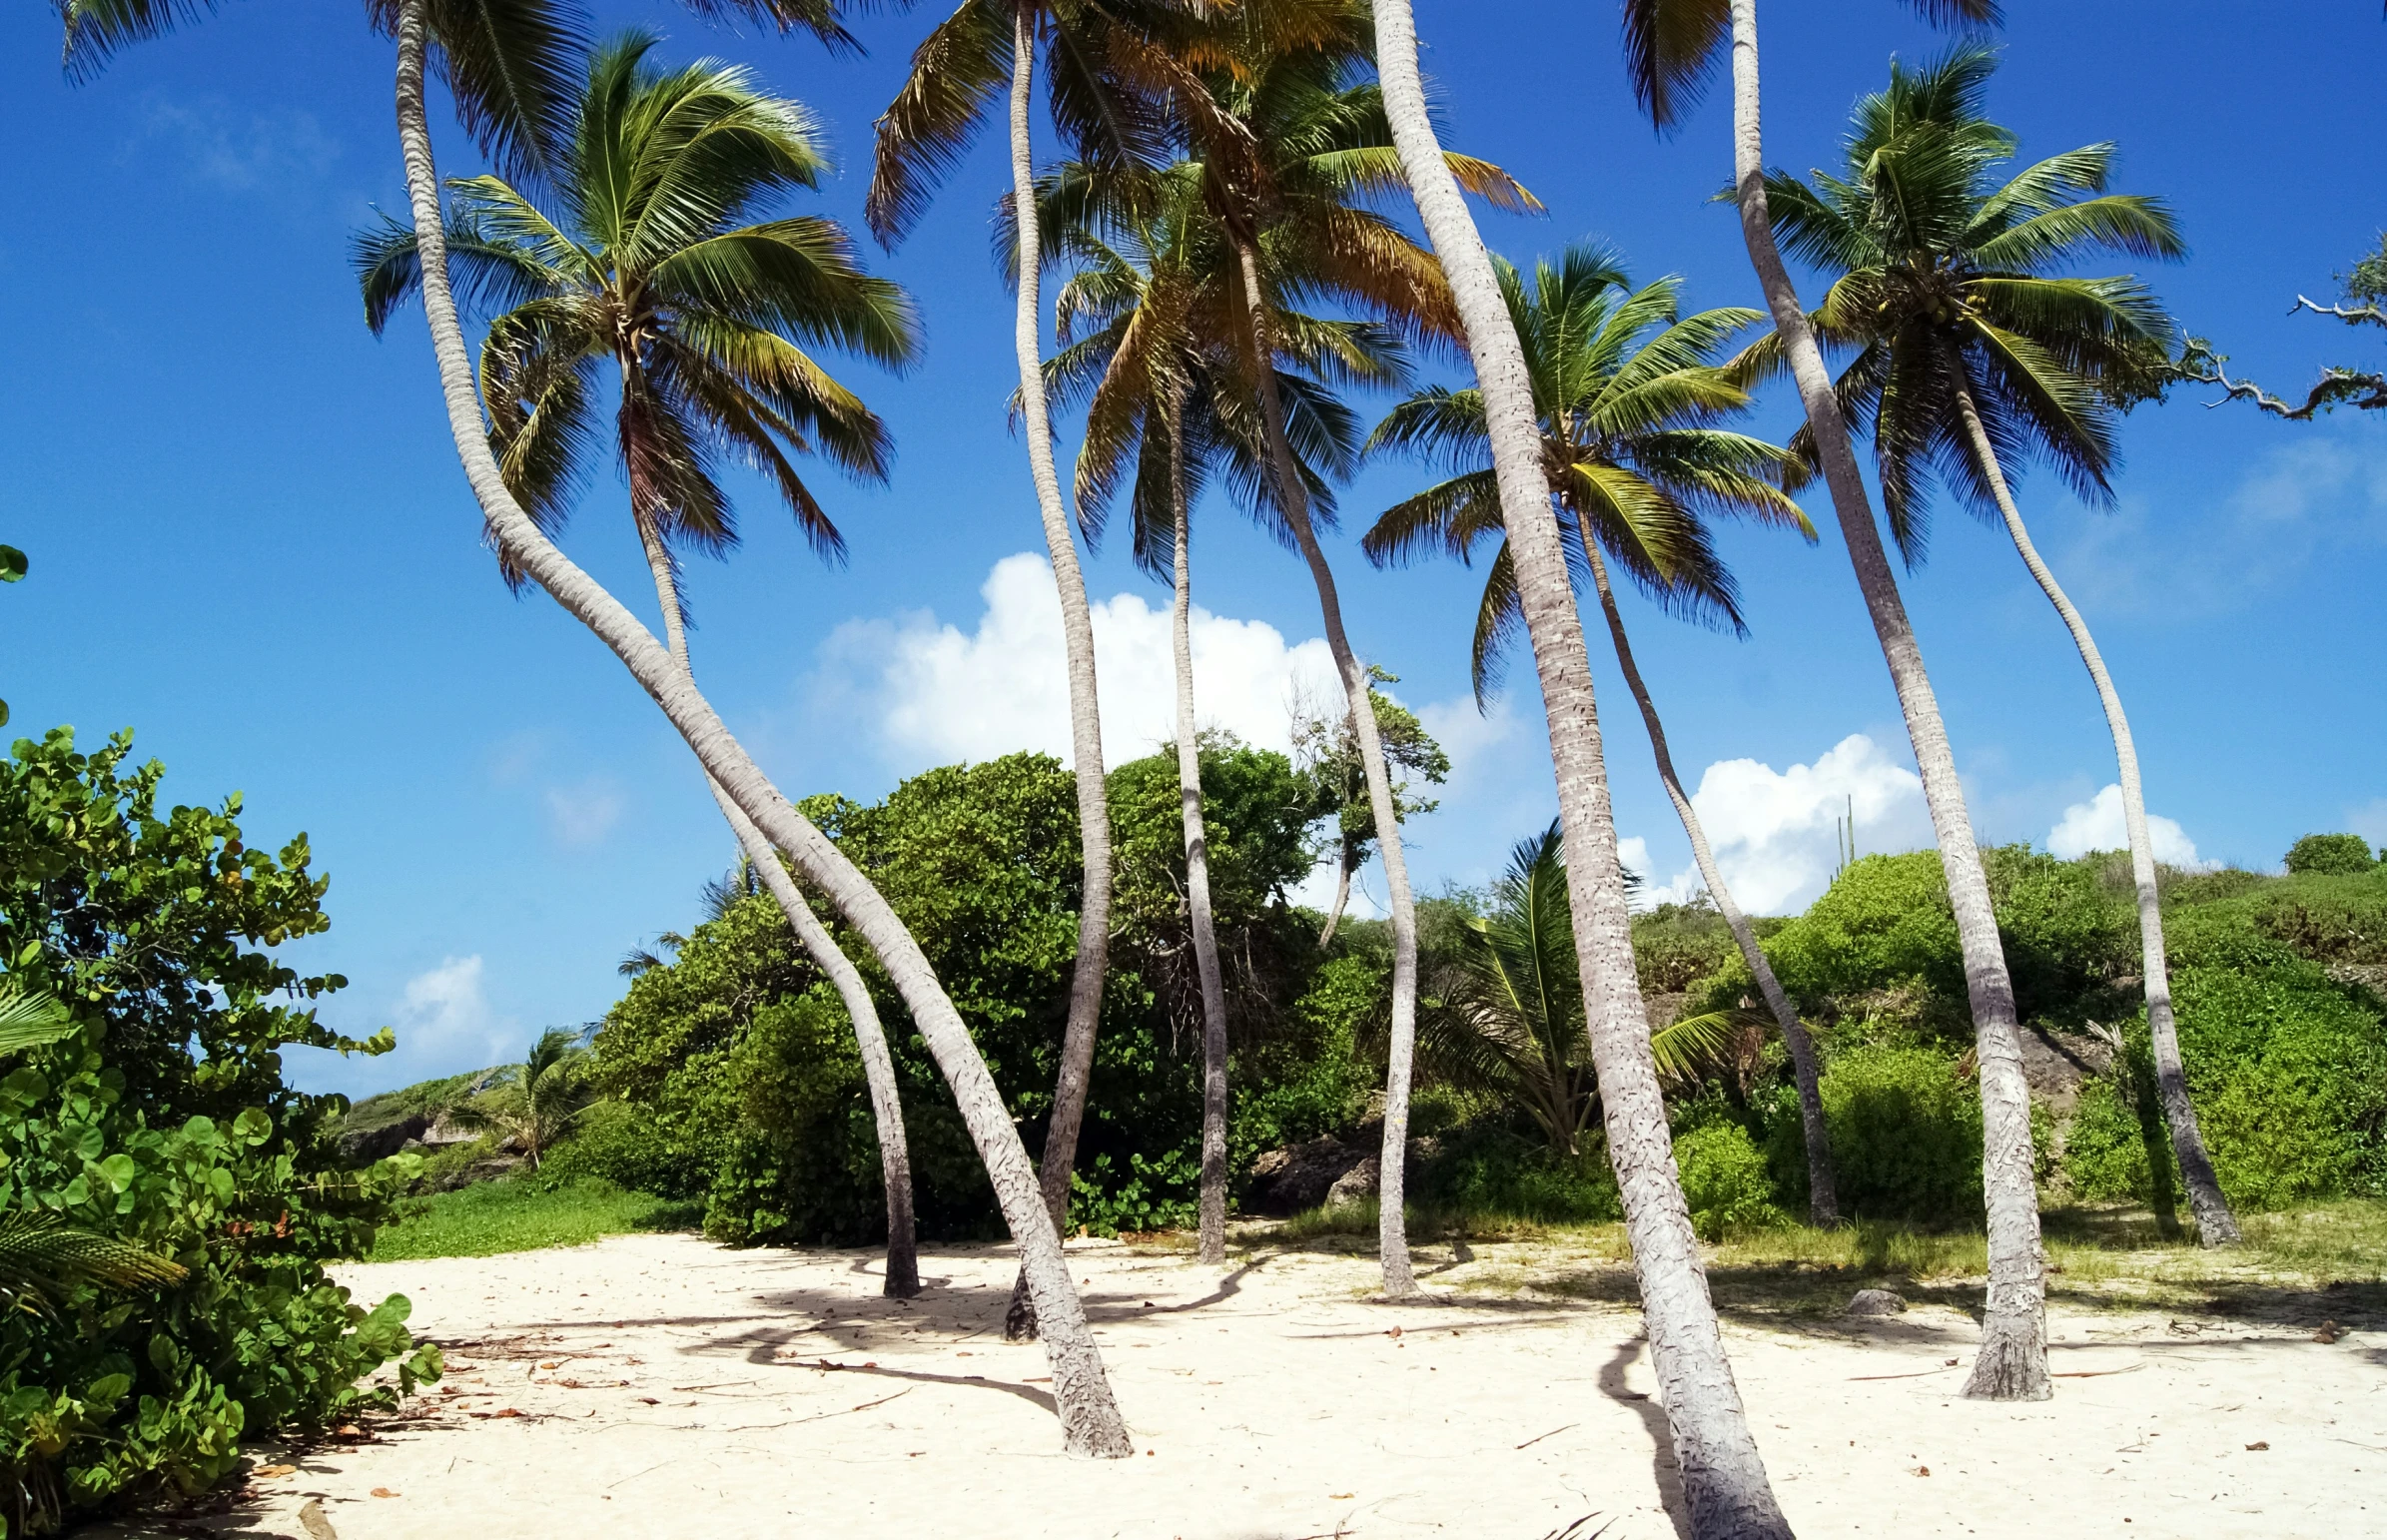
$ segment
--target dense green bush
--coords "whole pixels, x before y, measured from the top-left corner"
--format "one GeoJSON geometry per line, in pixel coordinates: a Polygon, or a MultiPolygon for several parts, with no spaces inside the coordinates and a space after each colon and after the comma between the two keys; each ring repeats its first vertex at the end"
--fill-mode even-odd
{"type": "Polygon", "coordinates": [[[2288,873],[2344,876],[2368,873],[2379,865],[2367,841],[2358,834],[2307,834],[2296,841],[2284,858],[2288,873]]]}
{"type": "MultiPolygon", "coordinates": [[[[1928,1048],[1861,1045],[1831,1054],[1822,1087],[1841,1211],[1847,1216],[1938,1223],[1978,1220],[1982,1200],[1982,1123],[1977,1083],[1958,1055],[1928,1048]]],[[[1804,1212],[1809,1197],[1803,1135],[1795,1094],[1787,1086],[1776,1091],[1766,1122],[1768,1164],[1783,1206],[1804,1212]]]]}
{"type": "Polygon", "coordinates": [[[1733,1230],[1781,1226],[1788,1218],[1775,1201],[1776,1185],[1769,1172],[1767,1156],[1757,1147],[1746,1128],[1736,1122],[1720,1120],[1703,1123],[1677,1136],[1673,1146],[1685,1196],[1695,1228],[1704,1239],[1719,1240],[1733,1230]]]}
{"type": "MultiPolygon", "coordinates": [[[[705,1196],[708,1233],[739,1241],[869,1242],[883,1235],[884,1205],[875,1134],[846,1016],[766,897],[746,897],[691,933],[673,960],[638,977],[595,1038],[593,1069],[608,1099],[558,1165],[633,1185],[658,1164],[672,1168],[662,1194],[705,1196]]],[[[916,776],[875,807],[819,797],[806,810],[876,884],[921,943],[1035,1151],[1049,1114],[1075,953],[1078,851],[1073,778],[1049,756],[1020,755],[916,776]]],[[[1242,1154],[1347,1125],[1373,1073],[1358,1064],[1384,975],[1359,942],[1321,968],[1311,920],[1290,911],[1282,890],[1310,868],[1311,791],[1283,757],[1214,738],[1201,746],[1214,908],[1230,999],[1233,1149],[1242,1154]]],[[[1111,775],[1118,916],[1071,1221],[1096,1229],[1152,1227],[1192,1210],[1198,1169],[1199,1004],[1184,910],[1184,848],[1174,752],[1125,765],[1111,775]]],[[[872,984],[897,1065],[924,1238],[990,1237],[1003,1231],[980,1159],[901,1001],[842,926],[837,933],[872,984]]]]}
{"type": "Polygon", "coordinates": [[[1611,1222],[1622,1217],[1621,1197],[1603,1145],[1595,1139],[1576,1156],[1555,1153],[1529,1124],[1520,1129],[1512,1118],[1493,1113],[1437,1134],[1430,1157],[1412,1160],[1409,1200],[1436,1209],[1549,1223],[1611,1222]]]}
{"type": "MultiPolygon", "coordinates": [[[[2374,1001],[2364,1001],[2278,941],[2231,931],[2210,921],[2186,927],[2174,983],[2182,1056],[2201,1129],[2231,1202],[2259,1209],[2324,1195],[2387,1190],[2387,1028],[2374,1001]]],[[[2162,1200],[2179,1189],[2153,1087],[2142,1017],[2130,1027],[2117,1071],[2086,1089],[2065,1146],[2064,1169],[2074,1189],[2086,1196],[2162,1200]]]]}
{"type": "Polygon", "coordinates": [[[329,927],[303,836],[273,854],[243,844],[237,796],[218,809],[158,806],[159,764],[128,769],[129,735],[86,757],[63,728],[39,744],[20,739],[0,769],[0,955],[11,983],[64,1000],[82,1029],[66,1041],[18,1057],[0,1083],[0,1206],[32,1207],[170,1255],[190,1270],[183,1286],[119,1297],[82,1286],[56,1315],[17,1310],[0,1317],[0,1507],[12,1533],[45,1531],[62,1515],[149,1488],[199,1491],[232,1470],[243,1437],[329,1422],[370,1397],[358,1381],[395,1358],[404,1380],[436,1374],[437,1351],[410,1342],[402,1296],[366,1310],[326,1276],[324,1263],[364,1255],[402,1180],[402,1161],[341,1172],[325,1127],[346,1103],[294,1092],[281,1079],[285,1045],[379,1052],[389,1036],[361,1045],[320,1026],[309,1003],[344,985],[337,975],[304,978],[275,960],[270,949],[329,927]]]}

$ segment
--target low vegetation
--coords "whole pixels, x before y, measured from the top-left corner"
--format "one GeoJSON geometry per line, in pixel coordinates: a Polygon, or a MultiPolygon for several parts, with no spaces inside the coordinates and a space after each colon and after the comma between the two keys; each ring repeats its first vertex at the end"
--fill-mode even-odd
{"type": "Polygon", "coordinates": [[[403,1199],[396,1209],[396,1226],[380,1233],[368,1259],[380,1261],[478,1256],[579,1244],[614,1234],[694,1228],[701,1208],[618,1187],[600,1178],[559,1181],[525,1176],[473,1184],[450,1191],[403,1199]]]}

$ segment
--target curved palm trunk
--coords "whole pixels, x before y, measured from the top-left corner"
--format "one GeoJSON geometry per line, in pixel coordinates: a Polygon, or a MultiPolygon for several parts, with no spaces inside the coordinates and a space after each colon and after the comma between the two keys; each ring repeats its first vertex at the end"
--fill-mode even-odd
{"type": "Polygon", "coordinates": [[[1976,1032],[1985,1139],[1984,1171],[1990,1273],[1981,1347],[1964,1394],[1989,1399],[2044,1399],[2050,1395],[2044,1332],[2044,1266],[2034,1177],[2028,1092],[2022,1073],[2016,1011],[1986,877],[1935,694],[1882,541],[1829,374],[1774,240],[1764,182],[1755,0],[1732,0],[1735,176],[1743,233],[1802,397],[1846,545],[1898,695],[1924,786],[1960,936],[1976,1032]]]}
{"type": "Polygon", "coordinates": [[[1227,1185],[1227,1043],[1225,1010],[1208,877],[1195,715],[1190,624],[1190,510],[1182,445],[1182,398],[1174,394],[1169,402],[1170,472],[1174,535],[1173,643],[1176,674],[1176,735],[1188,880],[1188,900],[1203,1017],[1203,1092],[1198,1209],[1199,1261],[1208,1265],[1224,1262],[1227,1185]]]}
{"type": "Polygon", "coordinates": [[[1490,263],[1427,117],[1409,0],[1373,0],[1380,79],[1395,142],[1426,231],[1450,281],[1484,395],[1504,521],[1548,720],[1567,863],[1576,954],[1613,1167],[1619,1181],[1654,1360],[1695,1536],[1700,1540],[1784,1540],[1791,1532],[1775,1500],[1725,1353],[1679,1177],[1637,981],[1587,651],[1541,461],[1540,433],[1523,355],[1490,263]]]}
{"type": "Polygon", "coordinates": [[[1346,908],[1352,880],[1358,863],[1353,858],[1356,853],[1350,841],[1345,839],[1338,844],[1336,885],[1334,895],[1317,943],[1322,949],[1331,943],[1346,908]]]}
{"type": "MultiPolygon", "coordinates": [[[[1033,0],[1020,0],[1015,9],[1010,112],[1010,143],[1020,271],[1014,338],[1022,389],[1023,425],[1045,538],[1061,603],[1069,679],[1074,767],[1081,825],[1083,876],[1078,945],[1057,1087],[1042,1156],[1041,1187],[1056,1229],[1065,1232],[1076,1151],[1085,1111],[1105,981],[1112,895],[1111,844],[1091,614],[1055,463],[1039,342],[1041,256],[1030,131],[1035,30],[1033,0]]],[[[1006,1340],[1025,1340],[1037,1334],[1037,1319],[1024,1268],[1006,1318],[1006,1340]]]]}
{"type": "Polygon", "coordinates": [[[1417,958],[1415,919],[1396,809],[1371,701],[1369,676],[1351,648],[1341,620],[1337,586],[1312,528],[1305,488],[1286,437],[1282,405],[1273,371],[1274,349],[1266,309],[1259,293],[1255,253],[1249,241],[1238,241],[1238,259],[1273,485],[1318,592],[1325,636],[1344,686],[1367,786],[1389,898],[1394,956],[1384,1123],[1379,1164],[1379,1243],[1384,1294],[1397,1297],[1417,1292],[1405,1234],[1405,1161],[1414,1041],[1417,958]]]}
{"type": "Polygon", "coordinates": [[[2170,991],[2153,855],[2134,740],[2116,690],[2085,623],[2031,542],[1967,383],[1960,377],[1956,383],[1957,400],[1976,454],[1988,477],[2009,533],[2023,561],[2064,622],[2095,686],[2115,746],[2142,940],[2142,972],[2152,1052],[2163,1113],[2175,1156],[2187,1188],[2201,1243],[2208,1247],[2237,1243],[2242,1237],[2206,1150],[2186,1085],[2170,991]]]}
{"type": "Polygon", "coordinates": [[[1752,925],[1731,896],[1694,808],[1676,772],[1664,730],[1636,663],[1597,543],[1587,538],[1583,543],[1621,667],[1645,722],[1662,782],[1680,817],[1710,896],[1725,919],[1791,1053],[1801,1109],[1811,1187],[1811,1219],[1818,1227],[1837,1227],[1840,1221],[1833,1164],[1820,1090],[1820,1066],[1812,1041],[1757,942],[1752,925]]]}
{"type": "MultiPolygon", "coordinates": [[[[770,842],[710,775],[706,784],[746,857],[787,920],[806,953],[835,986],[849,1014],[869,1094],[882,1160],[888,1234],[883,1295],[907,1299],[919,1293],[915,1216],[906,1132],[893,1062],[876,1007],[861,976],[812,911],[770,842]]],[[[667,652],[693,684],[682,609],[670,554],[652,523],[642,517],[637,523],[664,621],[667,652]]]]}
{"type": "Polygon", "coordinates": [[[631,613],[542,534],[508,491],[488,446],[459,317],[447,279],[437,180],[423,105],[424,22],[422,0],[407,0],[399,15],[397,109],[410,208],[420,256],[422,296],[453,439],[468,482],[493,537],[526,574],[610,648],[683,736],[709,775],[839,910],[877,953],[953,1092],[1023,1259],[1041,1316],[1056,1400],[1070,1453],[1122,1458],[1134,1453],[1031,1163],[983,1059],[921,950],[881,894],[765,777],[688,677],[631,613]]]}

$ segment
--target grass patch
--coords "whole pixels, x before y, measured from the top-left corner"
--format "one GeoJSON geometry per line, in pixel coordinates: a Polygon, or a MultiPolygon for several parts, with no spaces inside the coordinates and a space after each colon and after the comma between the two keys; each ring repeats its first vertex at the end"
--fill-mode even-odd
{"type": "Polygon", "coordinates": [[[447,1192],[405,1200],[399,1205],[398,1223],[381,1231],[369,1260],[382,1261],[488,1255],[579,1244],[618,1233],[696,1228],[701,1219],[702,1203],[670,1201],[592,1177],[550,1186],[533,1176],[480,1183],[447,1192]]]}
{"type": "MultiPolygon", "coordinates": [[[[2345,1199],[2241,1217],[2245,1244],[2211,1252],[2164,1228],[2148,1210],[2115,1204],[2051,1208],[2042,1217],[2052,1300],[2077,1308],[2191,1311],[2285,1324],[2337,1321],[2387,1325],[2387,1201],[2345,1199]]],[[[1919,1301],[1976,1310],[1988,1268],[1986,1238],[1980,1231],[1926,1229],[1899,1223],[1860,1221],[1830,1231],[1799,1225],[1738,1230],[1702,1250],[1718,1307],[1744,1317],[1833,1316],[1859,1287],[1888,1287],[1919,1301]]],[[[1454,1285],[1470,1291],[1522,1289],[1622,1304],[1638,1303],[1628,1240],[1622,1224],[1543,1224],[1495,1214],[1453,1214],[1411,1207],[1407,1232],[1414,1247],[1437,1249],[1463,1239],[1488,1246],[1454,1285]]],[[[1245,1237],[1252,1246],[1372,1253],[1378,1210],[1373,1200],[1303,1212],[1245,1237]]],[[[1434,1278],[1459,1266],[1455,1251],[1447,1266],[1421,1254],[1418,1269],[1429,1287],[1452,1286],[1434,1278]]]]}

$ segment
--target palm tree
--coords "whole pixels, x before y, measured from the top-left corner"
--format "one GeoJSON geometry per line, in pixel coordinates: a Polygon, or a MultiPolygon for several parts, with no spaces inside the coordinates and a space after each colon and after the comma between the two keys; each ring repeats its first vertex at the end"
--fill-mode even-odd
{"type": "MultiPolygon", "coordinates": [[[[1600,1122],[1599,1086],[1587,1052],[1583,994],[1576,968],[1560,827],[1555,819],[1548,829],[1515,845],[1508,870],[1494,887],[1490,912],[1467,920],[1460,950],[1435,983],[1433,1005],[1421,1015],[1420,1056],[1448,1081],[1494,1094],[1523,1108],[1542,1131],[1553,1155],[1578,1155],[1584,1136],[1600,1122]]],[[[1726,1016],[1711,1014],[1685,1019],[1651,1035],[1651,1051],[1662,1076],[1688,1080],[1723,1047],[1728,1037],[1726,1016]]]]}
{"type": "MultiPolygon", "coordinates": [[[[1734,86],[1734,188],[1744,237],[1801,397],[1835,512],[1906,720],[1939,846],[1965,962],[1983,1102],[1989,1272],[1982,1345],[1964,1392],[1971,1397],[2041,1400],[2052,1393],[2045,1360],[2044,1277],[2029,1118],[2011,979],[1998,937],[1991,899],[1943,718],[1855,457],[1847,419],[1774,236],[1763,155],[1756,0],[1627,0],[1624,25],[1628,69],[1642,102],[1661,128],[1676,122],[1729,38],[1734,86]]],[[[1992,23],[1998,15],[1996,0],[1909,0],[1929,20],[1961,24],[1992,23]]]]}
{"type": "MultiPolygon", "coordinates": [[[[1056,299],[1060,354],[1046,366],[1048,388],[1065,406],[1086,399],[1088,425],[1075,476],[1081,522],[1091,545],[1099,541],[1112,500],[1128,486],[1138,564],[1156,572],[1167,540],[1177,674],[1177,748],[1188,857],[1188,895],[1204,1019],[1204,1101],[1199,1225],[1201,1259],[1223,1261],[1226,1184],[1226,1034],[1202,827],[1191,643],[1191,511],[1201,484],[1219,469],[1243,487],[1257,488],[1264,454],[1251,413],[1226,380],[1236,369],[1215,340],[1234,323],[1230,252],[1202,197],[1201,165],[1182,161],[1157,176],[1117,176],[1096,165],[1072,162],[1039,183],[1040,247],[1076,267],[1056,299]]],[[[1292,427],[1303,483],[1323,493],[1327,482],[1313,461],[1339,468],[1353,462],[1354,423],[1308,375],[1279,369],[1279,390],[1296,404],[1292,427]]],[[[1302,317],[1305,364],[1312,373],[1334,364],[1391,377],[1400,367],[1387,337],[1361,324],[1302,317]]]]}
{"type": "Polygon", "coordinates": [[[2086,624],[2029,538],[2003,468],[2006,458],[2036,451],[2082,496],[2109,505],[2115,408],[2154,391],[2168,360],[2174,325],[2137,279],[2053,276],[2095,251],[2174,259],[2185,251],[2168,211],[2152,199],[2104,193],[2115,147],[2093,144],[2038,162],[2001,181],[1993,170],[2015,152],[2014,136],[1982,117],[1982,100],[1997,59],[1981,45],[1962,45],[1918,74],[1893,61],[1890,87],[1855,108],[1843,178],[1768,176],[1768,198],[1778,239],[1832,282],[1810,323],[1821,342],[1856,353],[1835,384],[1845,417],[1872,433],[1887,522],[1910,569],[1923,557],[1927,490],[1935,478],[2001,520],[2023,562],[2066,626],[2097,693],[2113,741],[2138,907],[2148,1025],[2163,1112],[2203,1244],[2214,1247],[2240,1239],[2188,1098],[2169,986],[2155,868],[2135,744],[2118,694],[2086,624]]]}
{"type": "MultiPolygon", "coordinates": [[[[632,518],[653,577],[671,656],[688,668],[677,545],[723,555],[738,541],[731,502],[715,476],[718,456],[731,452],[768,475],[818,552],[841,557],[844,541],[789,456],[816,450],[852,472],[884,480],[890,447],[882,422],[803,351],[803,342],[835,341],[896,367],[917,357],[916,321],[901,290],[863,274],[835,223],[810,217],[739,223],[775,193],[816,186],[823,162],[800,104],[761,95],[742,71],[704,64],[665,74],[646,63],[655,40],[632,33],[594,57],[578,126],[554,181],[559,223],[498,177],[459,182],[448,234],[451,262],[475,293],[517,302],[491,324],[482,350],[481,390],[509,490],[551,531],[564,523],[600,433],[594,397],[597,376],[609,362],[620,379],[615,443],[629,476],[632,518]]],[[[709,786],[743,851],[744,884],[770,890],[811,957],[841,989],[876,1113],[890,1219],[886,1293],[906,1298],[918,1290],[908,1152],[891,1055],[867,989],[753,823],[714,785],[709,786]]],[[[412,229],[388,220],[356,253],[375,332],[420,280],[412,229]]]]}
{"type": "MultiPolygon", "coordinates": [[[[966,0],[918,46],[904,88],[877,123],[876,160],[865,216],[884,246],[903,238],[924,213],[937,180],[958,160],[982,125],[999,89],[1008,89],[1012,208],[1037,207],[1031,128],[1036,46],[1045,43],[1052,116],[1074,153],[1110,164],[1150,164],[1161,152],[1158,94],[1184,79],[1182,69],[1151,32],[1170,0],[966,0]]],[[[1056,468],[1041,360],[1040,221],[1013,220],[1017,285],[1014,340],[1020,383],[1019,406],[1046,545],[1059,593],[1065,639],[1083,863],[1078,945],[1059,1076],[1042,1160],[1042,1187],[1056,1227],[1065,1228],[1077,1146],[1086,1106],[1107,966],[1112,890],[1111,844],[1091,612],[1056,468]]],[[[1038,1330],[1023,1274],[1007,1316],[1006,1339],[1023,1340],[1038,1330]]]]}
{"type": "Polygon", "coordinates": [[[510,1080],[490,1093],[450,1108],[447,1117],[460,1127],[489,1131],[519,1145],[534,1171],[540,1167],[545,1153],[561,1139],[595,1099],[586,1079],[581,1034],[568,1029],[549,1028],[533,1043],[522,1065],[514,1067],[510,1080]]]}
{"type": "Polygon", "coordinates": [[[1131,1446],[1033,1166],[969,1032],[915,940],[876,888],[762,773],[671,653],[614,597],[566,556],[511,491],[491,447],[447,264],[445,236],[425,106],[424,75],[428,45],[422,0],[399,0],[397,84],[398,130],[419,257],[420,288],[451,434],[466,476],[498,554],[582,622],[615,654],[671,721],[719,788],[845,917],[876,952],[952,1091],[1016,1241],[1041,1320],[1068,1449],[1102,1457],[1126,1457],[1131,1446]]]}
{"type": "Polygon", "coordinates": [[[1094,180],[1082,166],[1045,179],[1039,190],[1040,247],[1077,269],[1056,296],[1057,334],[1063,353],[1045,366],[1048,386],[1064,407],[1086,396],[1089,426],[1075,472],[1077,507],[1090,547],[1099,541],[1105,513],[1135,458],[1134,545],[1140,564],[1151,570],[1164,532],[1169,542],[1177,756],[1187,871],[1186,895],[1203,1022],[1203,1087],[1198,1203],[1198,1260],[1215,1265],[1225,1259],[1227,1069],[1226,1015],[1207,867],[1191,638],[1191,515],[1194,482],[1210,456],[1189,446],[1190,411],[1204,375],[1194,317],[1202,302],[1201,225],[1198,200],[1184,197],[1185,176],[1173,179],[1182,194],[1144,217],[1064,193],[1094,180]]]}
{"type": "MultiPolygon", "coordinates": [[[[1448,339],[1458,330],[1446,286],[1430,255],[1361,201],[1394,184],[1398,165],[1378,88],[1355,80],[1363,55],[1364,21],[1356,7],[1255,6],[1228,11],[1203,42],[1215,111],[1198,112],[1186,126],[1204,152],[1204,191],[1233,249],[1234,295],[1241,315],[1234,342],[1265,432],[1268,501],[1306,563],[1319,596],[1322,624],[1344,691],[1384,869],[1393,938],[1393,970],[1379,1199],[1379,1248],[1384,1293],[1398,1298],[1417,1289],[1406,1243],[1403,1195],[1416,1000],[1417,949],[1414,904],[1398,833],[1398,807],[1371,701],[1370,672],[1349,643],[1331,568],[1315,536],[1314,500],[1296,467],[1274,361],[1299,345],[1291,323],[1294,296],[1330,297],[1410,334],[1448,339]]],[[[1539,209],[1529,193],[1493,165],[1464,157],[1444,157],[1443,170],[1500,207],[1539,209]]]]}
{"type": "MultiPolygon", "coordinates": [[[[425,68],[436,59],[466,125],[500,169],[540,167],[539,150],[562,139],[557,123],[574,82],[578,38],[545,0],[367,0],[370,16],[397,42],[396,108],[410,207],[419,245],[422,297],[452,438],[491,543],[504,560],[592,630],[656,702],[720,788],[846,917],[876,952],[946,1078],[1023,1257],[1023,1280],[1049,1323],[1045,1338],[1068,1449],[1101,1457],[1127,1457],[1132,1448],[1029,1158],[982,1058],[925,956],[883,897],[764,775],[671,655],[619,601],[566,557],[508,490],[485,436],[461,321],[450,286],[425,97],[425,68]]],[[[67,0],[69,68],[90,67],[120,43],[158,34],[215,0],[67,0]]],[[[703,15],[741,13],[835,40],[839,0],[691,0],[703,15]]]]}
{"type": "MultiPolygon", "coordinates": [[[[1664,731],[1633,654],[1609,579],[1608,556],[1663,604],[1744,631],[1733,578],[1713,548],[1702,514],[1738,514],[1814,532],[1779,484],[1790,467],[1783,450],[1714,424],[1746,407],[1749,397],[1710,361],[1733,333],[1759,319],[1755,312],[1729,309],[1679,316],[1680,279],[1666,278],[1633,293],[1614,253],[1586,242],[1537,267],[1531,287],[1504,261],[1495,270],[1531,379],[1548,477],[1570,566],[1589,577],[1651,740],[1659,773],[1690,841],[1704,881],[1790,1050],[1802,1112],[1814,1223],[1829,1227],[1840,1219],[1814,1046],[1732,895],[1674,765],[1664,731]]],[[[1370,447],[1394,446],[1466,468],[1384,513],[1361,545],[1379,564],[1438,548],[1465,561],[1486,538],[1501,544],[1492,558],[1474,632],[1472,667],[1479,703],[1496,683],[1502,648],[1521,623],[1516,577],[1503,540],[1481,391],[1434,389],[1413,396],[1379,425],[1370,447]]]]}
{"type": "Polygon", "coordinates": [[[1530,376],[1491,261],[1435,134],[1418,66],[1416,33],[1408,0],[1373,0],[1379,77],[1399,164],[1442,269],[1474,363],[1519,604],[1532,647],[1552,745],[1579,977],[1587,997],[1586,1020],[1603,1100],[1611,1163],[1618,1177],[1651,1346],[1694,1533],[1702,1540],[1781,1540],[1791,1532],[1773,1495],[1726,1357],[1678,1170],[1634,966],[1630,922],[1588,656],[1555,510],[1550,499],[1530,376]]]}

